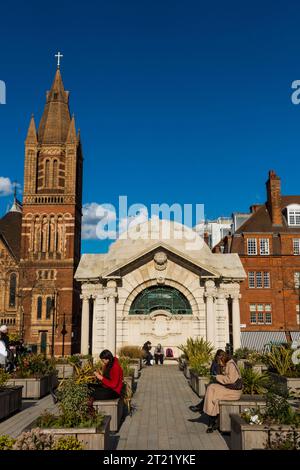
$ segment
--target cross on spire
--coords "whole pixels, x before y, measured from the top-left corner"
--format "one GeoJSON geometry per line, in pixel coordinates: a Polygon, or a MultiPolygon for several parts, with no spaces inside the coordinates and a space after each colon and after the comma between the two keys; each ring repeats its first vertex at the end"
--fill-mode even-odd
{"type": "Polygon", "coordinates": [[[55,53],[55,57],[57,57],[57,67],[59,70],[60,66],[60,60],[63,56],[59,51],[56,55],[55,53]]]}

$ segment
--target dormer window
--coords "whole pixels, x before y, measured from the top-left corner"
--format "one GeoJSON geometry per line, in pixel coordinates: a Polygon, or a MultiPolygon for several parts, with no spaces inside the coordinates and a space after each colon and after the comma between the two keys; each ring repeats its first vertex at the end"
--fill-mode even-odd
{"type": "Polygon", "coordinates": [[[288,223],[289,226],[300,226],[300,205],[291,205],[287,207],[288,223]]]}

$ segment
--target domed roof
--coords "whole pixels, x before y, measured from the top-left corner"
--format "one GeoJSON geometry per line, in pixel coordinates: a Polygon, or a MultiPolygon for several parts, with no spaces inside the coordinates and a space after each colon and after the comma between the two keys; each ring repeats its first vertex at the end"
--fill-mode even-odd
{"type": "Polygon", "coordinates": [[[184,254],[191,258],[208,257],[211,255],[211,250],[200,235],[190,228],[177,222],[153,218],[142,223],[131,226],[128,231],[124,232],[120,236],[110,247],[107,258],[110,264],[114,258],[119,263],[132,257],[139,252],[146,251],[160,244],[160,243],[184,254]]]}

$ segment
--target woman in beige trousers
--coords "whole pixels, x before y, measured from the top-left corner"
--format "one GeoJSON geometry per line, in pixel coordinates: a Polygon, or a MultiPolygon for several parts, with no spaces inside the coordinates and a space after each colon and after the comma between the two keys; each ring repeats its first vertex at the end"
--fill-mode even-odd
{"type": "Polygon", "coordinates": [[[224,373],[215,376],[217,383],[209,384],[206,391],[203,410],[209,416],[209,425],[206,432],[213,432],[216,428],[217,415],[219,414],[219,400],[236,400],[240,399],[242,392],[242,387],[241,380],[237,381],[241,378],[240,372],[236,364],[224,351],[218,358],[219,363],[224,369],[224,373]],[[228,387],[233,386],[240,387],[240,389],[233,389],[228,387]]]}

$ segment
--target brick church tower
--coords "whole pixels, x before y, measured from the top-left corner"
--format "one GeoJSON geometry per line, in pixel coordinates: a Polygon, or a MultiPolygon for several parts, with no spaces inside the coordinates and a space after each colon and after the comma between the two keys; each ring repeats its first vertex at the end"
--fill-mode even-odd
{"type": "Polygon", "coordinates": [[[46,96],[46,104],[37,132],[33,116],[31,119],[25,143],[25,164],[20,272],[21,298],[21,330],[26,343],[34,345],[32,349],[49,354],[62,355],[79,351],[80,299],[79,287],[74,280],[74,274],[80,260],[82,193],[82,175],[83,159],[79,133],[76,134],[75,120],[69,113],[69,92],[65,91],[60,71],[58,67],[51,89],[46,96]]]}

